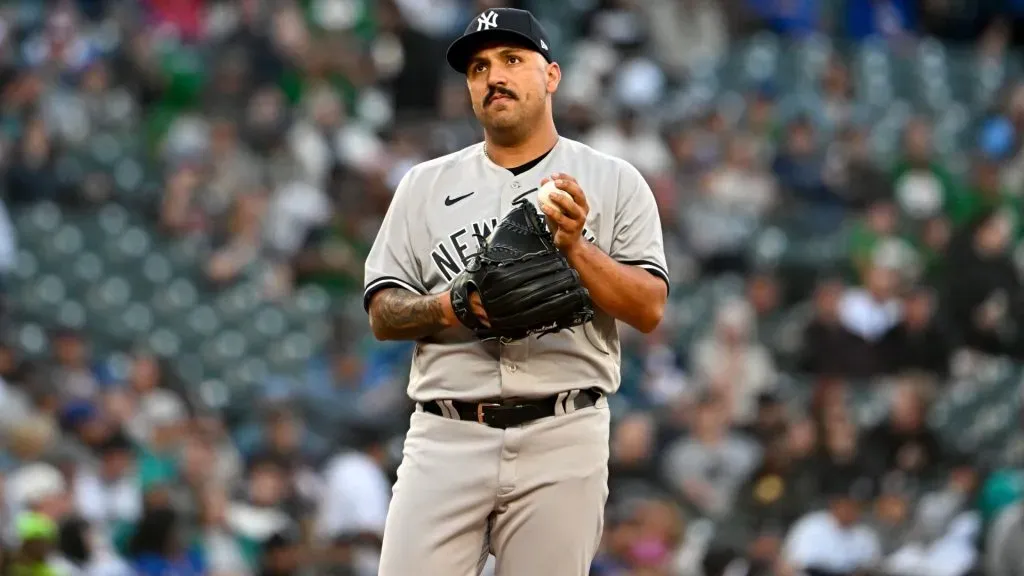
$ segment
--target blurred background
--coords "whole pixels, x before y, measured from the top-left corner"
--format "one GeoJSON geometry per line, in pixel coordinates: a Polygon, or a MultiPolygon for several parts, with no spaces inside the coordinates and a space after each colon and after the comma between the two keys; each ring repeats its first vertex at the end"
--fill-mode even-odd
{"type": "Polygon", "coordinates": [[[482,9],[503,5],[531,8],[547,27],[565,77],[555,99],[560,133],[633,162],[658,196],[673,284],[667,316],[656,334],[642,335],[623,327],[623,380],[613,404],[612,489],[596,576],[780,575],[779,562],[894,576],[1024,575],[1024,438],[1021,422],[1024,292],[1021,286],[1024,192],[1024,2],[1017,0],[7,0],[0,2],[0,546],[5,573],[40,575],[372,575],[408,413],[404,391],[412,345],[375,342],[360,304],[363,262],[397,182],[412,165],[481,140],[461,78],[444,65],[445,46],[482,9]]]}

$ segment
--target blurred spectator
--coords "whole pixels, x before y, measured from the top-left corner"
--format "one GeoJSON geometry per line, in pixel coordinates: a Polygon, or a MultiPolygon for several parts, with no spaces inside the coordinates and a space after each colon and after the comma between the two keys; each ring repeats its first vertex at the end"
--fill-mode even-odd
{"type": "Polygon", "coordinates": [[[626,493],[633,489],[660,491],[664,488],[658,465],[657,451],[660,447],[656,422],[646,414],[630,414],[618,422],[613,431],[611,445],[611,456],[609,466],[610,485],[616,493],[626,493]]]}
{"type": "Polygon", "coordinates": [[[865,377],[886,372],[886,358],[881,348],[884,336],[901,323],[904,313],[902,302],[899,298],[900,280],[898,274],[899,268],[895,264],[873,263],[865,272],[863,287],[848,288],[838,302],[838,316],[840,324],[849,335],[846,354],[851,355],[849,375],[865,377]]]}
{"type": "Polygon", "coordinates": [[[52,339],[55,350],[55,359],[57,364],[51,377],[56,384],[61,397],[71,400],[89,400],[96,396],[99,390],[99,385],[91,361],[87,345],[84,341],[82,335],[70,330],[64,330],[54,334],[52,339]]]}
{"type": "Polygon", "coordinates": [[[821,451],[816,465],[820,492],[841,479],[870,478],[878,472],[872,459],[872,455],[867,452],[855,424],[849,420],[849,416],[839,412],[826,411],[825,418],[829,418],[821,426],[821,451]]]}
{"type": "Polygon", "coordinates": [[[771,389],[775,384],[776,375],[774,363],[770,354],[757,340],[752,308],[746,301],[736,300],[723,304],[717,312],[713,334],[696,344],[692,361],[695,374],[702,383],[723,396],[731,420],[739,424],[749,424],[754,417],[758,395],[771,389]]]}
{"type": "Polygon", "coordinates": [[[971,507],[978,488],[978,472],[968,463],[960,462],[953,465],[945,485],[940,489],[922,496],[913,519],[913,526],[906,531],[906,541],[886,559],[885,568],[889,573],[900,574],[927,573],[960,576],[970,573],[978,561],[977,549],[981,524],[979,515],[971,507]]]}
{"type": "Polygon", "coordinates": [[[761,458],[761,452],[757,445],[740,435],[730,431],[727,406],[717,395],[708,394],[696,405],[693,423],[692,436],[678,441],[668,447],[665,457],[667,482],[690,504],[698,509],[703,514],[713,518],[723,518],[732,512],[738,490],[754,470],[761,458]]]}
{"type": "Polygon", "coordinates": [[[881,559],[881,544],[875,532],[861,521],[863,505],[869,496],[865,482],[847,478],[836,480],[825,489],[828,499],[828,509],[805,514],[793,527],[787,535],[783,550],[782,559],[784,574],[797,574],[804,572],[814,574],[836,574],[851,575],[874,569],[881,559]]]}
{"type": "Polygon", "coordinates": [[[706,0],[687,0],[683,2],[657,0],[642,4],[650,23],[653,44],[661,62],[669,73],[677,77],[688,77],[721,63],[726,54],[728,43],[728,24],[723,3],[706,0]]]}
{"type": "Polygon", "coordinates": [[[888,199],[879,199],[870,203],[862,217],[855,223],[850,240],[850,255],[853,265],[859,273],[864,274],[873,263],[880,246],[884,245],[886,241],[896,238],[896,233],[899,222],[899,213],[896,205],[888,199]]]}
{"type": "Polygon", "coordinates": [[[821,210],[833,209],[842,206],[842,200],[829,189],[824,181],[825,173],[825,156],[819,147],[813,125],[809,118],[803,117],[795,120],[789,124],[784,148],[776,157],[773,168],[781,188],[791,195],[799,202],[821,210]]]}
{"type": "Polygon", "coordinates": [[[844,61],[838,55],[832,54],[827,61],[821,76],[822,121],[825,127],[833,133],[841,131],[854,122],[858,107],[855,100],[854,90],[849,71],[844,61]]]}
{"type": "Polygon", "coordinates": [[[46,125],[41,118],[34,118],[24,126],[18,149],[15,153],[13,163],[7,172],[7,181],[8,197],[13,204],[36,202],[42,200],[68,200],[62,197],[54,169],[54,153],[46,125]]]}
{"type": "MultiPolygon", "coordinates": [[[[7,517],[16,518],[24,512],[42,516],[54,522],[61,522],[71,509],[65,478],[56,467],[42,462],[35,462],[21,467],[9,476],[6,481],[5,492],[7,503],[7,517]]],[[[16,533],[8,534],[8,541],[17,539],[16,533]]],[[[17,529],[16,524],[13,529],[17,529]]]]}
{"type": "Polygon", "coordinates": [[[747,103],[741,123],[742,133],[749,135],[757,149],[756,160],[760,165],[770,165],[774,158],[783,133],[777,102],[779,96],[776,88],[770,84],[766,83],[751,91],[746,98],[747,103]]]}
{"type": "Polygon", "coordinates": [[[134,531],[128,549],[128,556],[135,574],[142,576],[164,576],[169,574],[176,576],[188,576],[204,574],[207,568],[198,550],[186,544],[180,517],[173,510],[166,508],[148,509],[143,515],[134,531]]]}
{"type": "Polygon", "coordinates": [[[230,222],[222,236],[216,240],[214,250],[208,262],[207,273],[210,280],[216,284],[223,285],[229,284],[244,275],[259,278],[258,272],[259,258],[263,251],[263,220],[267,206],[266,197],[262,193],[241,197],[234,205],[230,222]]]}
{"type": "Polygon", "coordinates": [[[657,132],[644,125],[644,119],[635,110],[627,109],[620,113],[618,120],[615,124],[600,125],[584,138],[584,142],[598,150],[610,155],[627,159],[646,176],[655,177],[665,173],[670,167],[671,157],[668,149],[657,132]]]}
{"type": "Polygon", "coordinates": [[[209,572],[216,575],[233,576],[240,576],[254,573],[251,569],[255,554],[251,551],[254,547],[252,543],[239,538],[229,524],[228,515],[228,496],[218,484],[209,484],[203,490],[200,502],[199,538],[209,572]]]}
{"type": "Polygon", "coordinates": [[[948,210],[955,226],[960,227],[967,225],[976,217],[988,209],[1006,208],[1020,215],[1020,197],[1006,190],[1001,180],[998,161],[993,158],[979,156],[973,159],[971,184],[967,192],[957,197],[953,205],[948,210]]]}
{"type": "Polygon", "coordinates": [[[767,537],[769,527],[777,535],[797,520],[805,510],[807,500],[815,497],[818,487],[816,478],[806,460],[801,460],[787,435],[781,434],[766,442],[763,462],[739,492],[740,503],[737,508],[750,516],[746,520],[751,527],[757,527],[762,537],[767,537]]]}
{"type": "Polygon", "coordinates": [[[309,230],[299,249],[292,260],[293,269],[292,274],[297,285],[313,284],[328,290],[332,295],[339,296],[353,293],[361,285],[363,272],[362,263],[368,248],[360,242],[357,236],[347,223],[344,212],[337,211],[331,221],[309,230]]]}
{"type": "Polygon", "coordinates": [[[801,369],[814,375],[838,376],[850,374],[853,364],[848,357],[848,348],[852,337],[839,321],[839,304],[846,287],[838,280],[828,280],[818,284],[814,292],[812,317],[803,330],[801,339],[803,354],[799,363],[801,369]]]}
{"type": "Polygon", "coordinates": [[[690,242],[706,273],[711,274],[734,271],[745,271],[747,266],[743,248],[753,235],[762,220],[777,201],[775,183],[770,174],[757,165],[752,141],[738,137],[729,144],[725,162],[700,180],[699,191],[686,210],[684,219],[690,242]]]}
{"type": "Polygon", "coordinates": [[[1021,285],[1007,251],[1016,220],[1004,211],[989,209],[975,217],[952,242],[947,271],[948,307],[952,324],[963,344],[978,351],[990,354],[1016,354],[1020,337],[1016,327],[1022,317],[1021,285]]]}
{"type": "Polygon", "coordinates": [[[383,540],[384,525],[391,496],[389,480],[382,471],[386,456],[384,443],[387,438],[383,430],[370,426],[363,426],[352,450],[344,452],[329,460],[324,469],[324,485],[317,515],[317,535],[324,541],[330,543],[335,552],[343,552],[350,560],[353,574],[360,576],[371,576],[377,573],[380,547],[383,540]]]}
{"type": "Polygon", "coordinates": [[[142,490],[137,474],[135,449],[128,437],[122,433],[117,433],[108,438],[99,449],[100,462],[95,470],[79,470],[76,476],[74,490],[77,509],[85,521],[92,525],[92,529],[98,539],[103,534],[108,541],[112,531],[126,524],[133,524],[141,516],[142,490]]]}
{"type": "Polygon", "coordinates": [[[696,569],[690,562],[689,546],[684,540],[685,524],[680,511],[668,501],[653,497],[644,497],[631,500],[609,515],[610,526],[606,534],[608,552],[596,559],[592,568],[594,574],[601,576],[616,576],[622,574],[697,574],[696,569]]]}
{"type": "Polygon", "coordinates": [[[904,129],[903,138],[903,156],[893,169],[892,175],[895,197],[902,213],[907,217],[917,220],[923,220],[951,209],[960,193],[953,177],[934,151],[933,131],[931,125],[924,118],[913,118],[904,129]]]}
{"type": "Polygon", "coordinates": [[[54,520],[42,514],[32,513],[21,513],[16,520],[17,530],[20,547],[10,562],[9,573],[15,576],[48,576],[56,574],[54,552],[58,531],[57,524],[54,520]]]}
{"type": "Polygon", "coordinates": [[[891,186],[887,176],[875,163],[872,157],[867,130],[858,126],[847,126],[839,130],[836,138],[828,145],[823,180],[830,189],[853,207],[861,208],[874,201],[891,197],[891,186]]]}
{"type": "Polygon", "coordinates": [[[286,576],[293,573],[301,567],[307,565],[308,558],[304,556],[302,548],[296,545],[295,538],[285,533],[280,533],[272,536],[263,543],[259,576],[286,576]]]}
{"type": "Polygon", "coordinates": [[[226,513],[227,525],[234,534],[243,542],[262,549],[278,535],[291,533],[299,528],[298,524],[292,514],[295,510],[289,506],[292,493],[290,488],[287,463],[272,457],[262,457],[253,460],[247,468],[246,479],[241,493],[228,504],[226,513]]]}
{"type": "Polygon", "coordinates": [[[58,542],[60,557],[57,563],[64,574],[74,574],[84,576],[131,576],[133,573],[130,566],[114,552],[99,541],[93,529],[86,521],[73,516],[61,524],[59,528],[58,542]]]}
{"type": "Polygon", "coordinates": [[[746,431],[764,447],[785,435],[790,424],[787,413],[787,407],[774,392],[763,392],[757,396],[756,416],[751,423],[744,427],[746,431]]]}
{"type": "Polygon", "coordinates": [[[911,371],[919,371],[941,378],[949,374],[953,347],[945,328],[939,325],[936,316],[937,299],[931,290],[924,288],[917,288],[905,297],[903,305],[904,315],[902,321],[890,330],[884,337],[880,345],[887,355],[887,371],[891,373],[899,373],[911,371]]]}
{"type": "Polygon", "coordinates": [[[898,471],[911,478],[924,479],[929,478],[942,468],[948,456],[939,445],[939,440],[933,431],[929,429],[925,419],[927,405],[921,389],[914,380],[906,380],[893,387],[891,404],[888,419],[867,433],[866,445],[874,454],[870,457],[877,460],[880,471],[898,471]]]}

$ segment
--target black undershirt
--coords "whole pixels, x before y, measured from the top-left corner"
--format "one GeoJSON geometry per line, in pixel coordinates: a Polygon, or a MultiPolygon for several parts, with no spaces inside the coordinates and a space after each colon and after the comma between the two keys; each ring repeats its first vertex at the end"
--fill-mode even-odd
{"type": "Polygon", "coordinates": [[[539,157],[524,164],[516,167],[511,168],[507,168],[513,175],[517,176],[528,171],[537,165],[549,154],[551,150],[549,150],[539,157]]]}

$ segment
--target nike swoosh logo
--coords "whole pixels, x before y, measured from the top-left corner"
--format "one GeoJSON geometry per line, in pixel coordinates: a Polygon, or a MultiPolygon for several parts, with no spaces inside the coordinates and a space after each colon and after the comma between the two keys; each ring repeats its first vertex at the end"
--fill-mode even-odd
{"type": "Polygon", "coordinates": [[[524,201],[525,197],[529,194],[538,190],[538,188],[534,188],[529,190],[519,195],[512,200],[511,205],[515,205],[524,201]]]}
{"type": "Polygon", "coordinates": [[[446,196],[445,200],[444,202],[446,206],[451,206],[472,195],[476,192],[470,192],[470,193],[460,196],[453,198],[446,196]]]}

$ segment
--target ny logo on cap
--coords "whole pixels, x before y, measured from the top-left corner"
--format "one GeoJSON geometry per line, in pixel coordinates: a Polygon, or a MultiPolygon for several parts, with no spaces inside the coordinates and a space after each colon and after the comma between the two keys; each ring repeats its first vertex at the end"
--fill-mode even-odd
{"type": "Polygon", "coordinates": [[[498,27],[497,21],[498,15],[495,11],[491,11],[482,15],[477,18],[477,31],[486,30],[498,27]]]}

